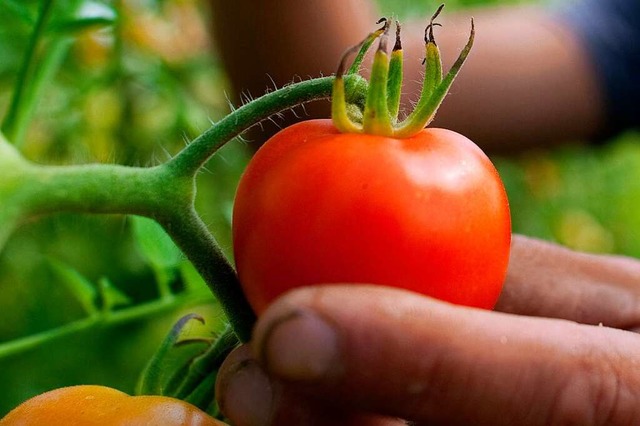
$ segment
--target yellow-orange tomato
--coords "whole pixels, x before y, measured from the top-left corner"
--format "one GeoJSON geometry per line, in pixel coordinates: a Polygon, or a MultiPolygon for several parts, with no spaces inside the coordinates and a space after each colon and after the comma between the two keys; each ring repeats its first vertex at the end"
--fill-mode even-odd
{"type": "Polygon", "coordinates": [[[73,426],[118,426],[151,425],[174,426],[224,426],[224,423],[217,421],[196,407],[178,399],[161,396],[130,396],[120,391],[108,387],[92,385],[81,385],[61,388],[47,392],[25,401],[0,420],[0,426],[54,426],[58,425],[73,426]]]}

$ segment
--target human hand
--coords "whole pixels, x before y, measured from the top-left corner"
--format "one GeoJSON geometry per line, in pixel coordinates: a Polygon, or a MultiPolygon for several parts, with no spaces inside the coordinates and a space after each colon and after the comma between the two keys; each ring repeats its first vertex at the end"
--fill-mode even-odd
{"type": "Polygon", "coordinates": [[[640,262],[625,258],[580,254],[554,245],[514,235],[511,263],[505,288],[495,313],[456,306],[397,289],[362,285],[337,285],[302,288],[283,296],[260,317],[251,344],[233,352],[220,370],[217,393],[222,410],[237,425],[403,425],[405,418],[418,424],[475,425],[633,424],[640,421],[640,374],[637,367],[640,350],[640,336],[627,330],[640,330],[640,262]]]}

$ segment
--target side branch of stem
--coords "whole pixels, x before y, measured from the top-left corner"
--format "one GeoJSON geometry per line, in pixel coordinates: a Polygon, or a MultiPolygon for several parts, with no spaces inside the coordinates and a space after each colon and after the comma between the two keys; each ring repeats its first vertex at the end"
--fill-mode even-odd
{"type": "Polygon", "coordinates": [[[193,177],[172,175],[172,169],[164,165],[148,168],[139,168],[116,165],[99,164],[72,166],[42,166],[24,162],[21,167],[20,177],[15,184],[5,189],[8,194],[3,194],[0,186],[0,197],[9,200],[12,205],[20,205],[23,219],[56,212],[103,213],[134,214],[153,218],[161,224],[190,261],[192,262],[221,304],[239,338],[246,342],[249,338],[255,317],[242,292],[234,270],[220,249],[215,239],[194,209],[195,187],[193,177]]]}
{"type": "MultiPolygon", "coordinates": [[[[204,132],[168,163],[179,173],[193,176],[220,147],[233,138],[267,118],[279,112],[313,100],[328,98],[331,94],[334,77],[323,77],[291,84],[275,91],[268,93],[253,101],[238,108],[204,132]]],[[[358,75],[347,75],[345,79],[348,101],[355,103],[361,103],[365,96],[366,88],[366,81],[358,75]]]]}
{"type": "MultiPolygon", "coordinates": [[[[202,134],[173,159],[160,166],[144,168],[99,164],[61,166],[46,166],[33,164],[24,159],[0,138],[6,155],[3,162],[8,164],[8,180],[0,181],[0,199],[14,208],[11,215],[4,219],[12,225],[35,216],[59,212],[133,214],[152,218],[160,223],[203,277],[221,304],[237,336],[243,341],[249,341],[255,316],[244,296],[233,268],[221,251],[214,237],[204,224],[194,208],[196,173],[217,150],[234,137],[277,112],[314,100],[330,97],[334,77],[325,77],[292,84],[267,94],[237,109],[202,134]]],[[[364,104],[367,82],[358,75],[345,76],[348,100],[353,103],[364,104]]],[[[0,235],[0,241],[7,235],[0,235]]]]}
{"type": "Polygon", "coordinates": [[[167,299],[160,299],[112,312],[95,314],[72,322],[51,330],[46,331],[14,340],[0,343],[0,359],[16,355],[37,347],[46,342],[62,338],[95,328],[114,326],[181,308],[187,305],[193,306],[209,302],[210,298],[201,295],[195,296],[190,294],[186,294],[167,299]]]}

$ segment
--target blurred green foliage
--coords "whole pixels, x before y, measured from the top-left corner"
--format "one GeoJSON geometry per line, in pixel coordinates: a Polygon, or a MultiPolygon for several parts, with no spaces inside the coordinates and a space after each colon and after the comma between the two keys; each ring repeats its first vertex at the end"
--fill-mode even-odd
{"type": "MultiPolygon", "coordinates": [[[[0,346],[40,336],[47,343],[27,342],[30,349],[0,356],[0,416],[25,398],[55,387],[80,383],[100,383],[132,392],[140,372],[174,321],[186,312],[198,311],[210,321],[200,333],[211,334],[219,327],[221,316],[201,279],[186,260],[172,248],[163,232],[134,217],[59,214],[22,225],[0,252],[0,346]],[[114,308],[119,317],[83,328],[91,302],[104,303],[106,293],[109,305],[129,301],[114,308]],[[129,307],[147,309],[147,314],[122,319],[129,307]],[[161,304],[167,290],[180,299],[161,304]]],[[[225,76],[214,54],[206,29],[207,12],[200,1],[91,1],[69,0],[52,2],[47,28],[35,52],[35,65],[31,78],[36,80],[53,47],[59,50],[49,74],[34,89],[37,100],[20,148],[31,160],[51,164],[102,162],[150,166],[168,158],[228,111],[225,76]]],[[[243,144],[235,143],[222,149],[199,179],[198,211],[215,232],[224,250],[230,250],[230,212],[236,181],[249,155],[243,144]]],[[[8,112],[16,81],[42,1],[0,1],[0,118],[8,112]]]]}
{"type": "Polygon", "coordinates": [[[597,253],[618,253],[640,258],[640,137],[638,133],[630,132],[597,147],[577,143],[553,150],[527,152],[516,158],[504,159],[495,159],[508,191],[511,206],[514,231],[554,241],[578,250],[597,253]]]}
{"type": "MultiPolygon", "coordinates": [[[[191,0],[68,0],[54,2],[42,42],[34,52],[37,64],[48,64],[48,68],[38,67],[33,73],[45,74],[31,95],[37,98],[21,147],[26,156],[38,162],[57,164],[96,162],[148,165],[167,158],[228,111],[225,76],[208,37],[206,2],[191,0]]],[[[206,301],[206,290],[194,271],[152,225],[131,218],[61,214],[24,224],[0,252],[0,344],[62,328],[87,317],[87,308],[99,295],[117,310],[161,300],[163,293],[200,295],[197,301],[206,301]]],[[[536,150],[511,158],[495,158],[510,195],[514,231],[553,240],[582,250],[640,255],[640,134],[626,134],[598,148],[575,144],[553,151],[536,150]]],[[[212,300],[200,306],[177,305],[126,321],[89,327],[0,358],[0,416],[23,399],[45,390],[75,383],[101,383],[132,393],[139,373],[173,322],[186,312],[199,312],[214,322],[200,332],[212,333],[220,316],[212,300]]],[[[233,142],[216,155],[199,179],[197,208],[226,251],[230,251],[230,214],[235,184],[250,154],[243,143],[233,142]]],[[[0,118],[6,114],[41,2],[34,0],[3,0],[0,9],[0,118]]],[[[404,17],[429,14],[437,4],[427,0],[379,0],[384,12],[404,17]]],[[[507,2],[499,0],[449,0],[447,9],[507,2]]]]}

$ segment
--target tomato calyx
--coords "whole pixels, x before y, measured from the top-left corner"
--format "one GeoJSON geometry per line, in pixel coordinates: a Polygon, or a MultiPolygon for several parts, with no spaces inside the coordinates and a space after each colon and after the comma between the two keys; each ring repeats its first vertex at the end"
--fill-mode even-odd
{"type": "Polygon", "coordinates": [[[204,324],[204,319],[196,314],[188,314],[176,322],[149,362],[139,380],[136,390],[136,395],[156,395],[175,398],[191,404],[212,415],[217,415],[217,407],[211,404],[214,399],[217,372],[228,355],[240,343],[236,335],[229,326],[217,333],[213,339],[193,336],[189,336],[189,330],[194,320],[204,324]]]}
{"type": "Polygon", "coordinates": [[[333,83],[332,100],[332,118],[335,126],[343,133],[364,133],[397,138],[405,138],[415,135],[432,121],[439,107],[463,65],[473,45],[475,34],[474,22],[471,18],[471,28],[468,40],[457,59],[447,74],[443,76],[442,64],[439,49],[434,38],[434,27],[441,25],[435,21],[444,7],[443,3],[432,16],[425,30],[425,57],[424,61],[425,73],[421,94],[414,110],[402,121],[398,120],[402,82],[402,70],[403,56],[400,35],[401,28],[397,20],[395,43],[390,56],[387,51],[388,35],[391,22],[384,17],[377,23],[384,23],[383,27],[368,35],[362,42],[346,51],[341,60],[333,83]],[[357,53],[351,67],[346,71],[346,75],[358,72],[364,56],[376,39],[380,40],[374,56],[369,83],[369,88],[363,110],[346,103],[344,78],[347,60],[353,53],[357,53]]]}

